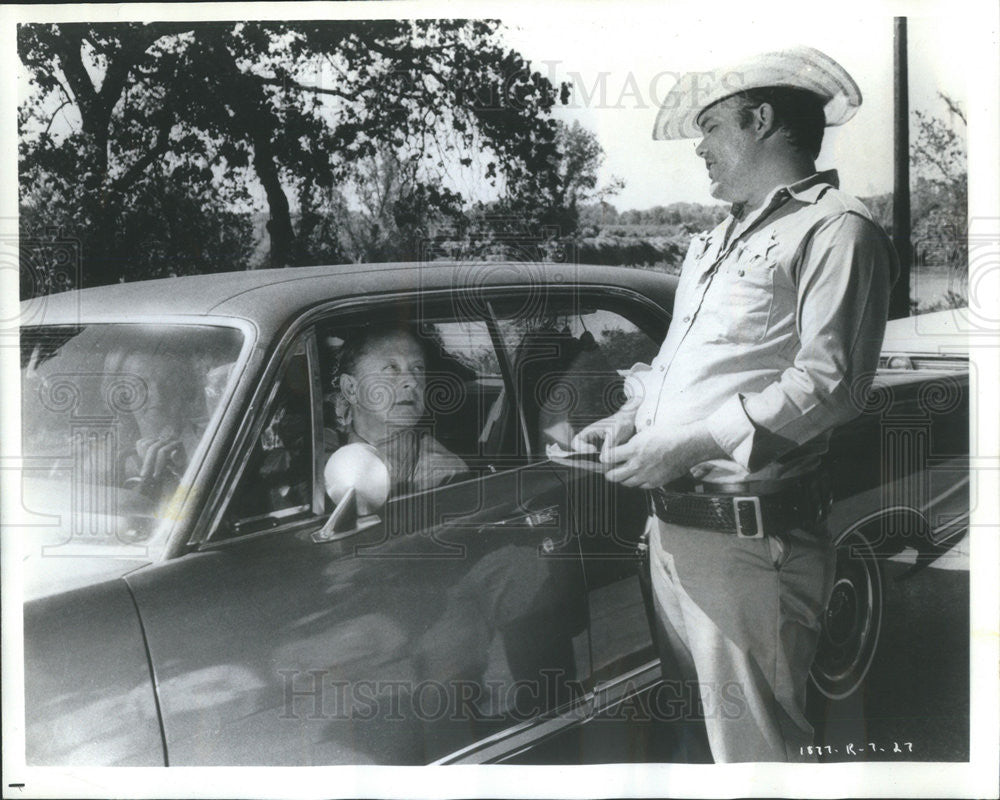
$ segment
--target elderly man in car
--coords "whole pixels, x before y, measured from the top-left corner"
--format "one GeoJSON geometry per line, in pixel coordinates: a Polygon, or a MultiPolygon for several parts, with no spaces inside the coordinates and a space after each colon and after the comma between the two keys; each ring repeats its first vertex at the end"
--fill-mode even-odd
{"type": "MultiPolygon", "coordinates": [[[[388,467],[390,494],[425,490],[449,481],[468,470],[464,461],[441,444],[433,435],[428,426],[425,394],[429,349],[415,330],[405,326],[391,324],[363,326],[349,333],[339,353],[335,380],[338,393],[338,425],[347,444],[366,444],[374,448],[388,467]]],[[[328,464],[330,473],[336,463],[334,454],[328,464]]]]}

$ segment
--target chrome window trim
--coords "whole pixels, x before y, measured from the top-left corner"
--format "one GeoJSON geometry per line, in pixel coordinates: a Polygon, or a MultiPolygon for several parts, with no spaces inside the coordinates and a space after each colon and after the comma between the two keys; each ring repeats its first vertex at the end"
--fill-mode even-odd
{"type": "Polygon", "coordinates": [[[619,705],[626,700],[657,684],[661,680],[660,659],[655,658],[628,671],[606,681],[598,682],[593,689],[595,701],[595,716],[608,711],[619,705]]]}
{"type": "Polygon", "coordinates": [[[313,458],[312,457],[312,487],[311,510],[313,514],[320,517],[324,515],[326,495],[323,478],[325,449],[325,442],[322,405],[323,397],[320,372],[318,347],[315,334],[315,327],[310,327],[305,334],[306,355],[309,378],[313,458]]]}
{"type": "Polygon", "coordinates": [[[931,538],[934,545],[939,546],[961,536],[968,534],[969,530],[969,523],[971,516],[969,512],[963,512],[947,522],[935,527],[931,532],[931,538]]]}
{"type": "Polygon", "coordinates": [[[934,497],[925,502],[920,510],[926,514],[932,507],[946,499],[962,489],[968,487],[972,481],[969,475],[966,475],[960,479],[934,497]]]}
{"type": "MultiPolygon", "coordinates": [[[[247,538],[284,529],[282,525],[260,531],[254,531],[220,540],[216,538],[226,512],[246,469],[254,444],[260,436],[276,397],[286,370],[292,359],[299,355],[305,355],[310,376],[310,404],[314,407],[315,403],[312,393],[311,365],[309,341],[312,332],[307,332],[304,338],[294,335],[280,358],[269,361],[265,374],[271,377],[267,380],[262,380],[258,386],[246,416],[251,416],[251,422],[241,427],[236,445],[231,449],[223,467],[232,478],[224,482],[224,489],[220,493],[219,484],[213,487],[217,503],[217,507],[206,535],[188,542],[192,545],[203,545],[211,543],[243,541],[247,538]],[[262,391],[267,391],[263,401],[258,405],[259,396],[262,391]],[[302,343],[303,353],[296,352],[296,344],[302,343]]],[[[310,509],[314,519],[308,520],[296,520],[295,524],[315,521],[315,513],[310,509]]],[[[313,407],[309,425],[314,423],[316,415],[313,407]]],[[[314,494],[317,481],[314,472],[313,476],[314,494]]],[[[313,429],[313,444],[316,435],[313,429]]]]}
{"type": "Polygon", "coordinates": [[[497,358],[503,385],[504,394],[510,398],[520,432],[520,444],[524,446],[524,453],[528,458],[531,454],[530,441],[522,398],[515,389],[516,385],[514,376],[513,357],[504,343],[500,330],[497,317],[492,300],[486,300],[486,309],[488,313],[486,324],[497,358]]]}
{"type": "Polygon", "coordinates": [[[570,704],[567,708],[515,724],[510,727],[479,740],[433,761],[428,765],[473,764],[492,763],[524,751],[540,741],[591,719],[593,714],[593,692],[587,692],[570,704]]]}
{"type": "Polygon", "coordinates": [[[228,547],[235,546],[271,535],[292,535],[305,532],[315,528],[317,524],[317,520],[308,509],[298,511],[296,516],[273,527],[250,532],[229,538],[219,539],[210,539],[203,542],[197,547],[201,551],[207,551],[223,549],[228,547]],[[311,514],[304,519],[300,514],[311,514]]]}

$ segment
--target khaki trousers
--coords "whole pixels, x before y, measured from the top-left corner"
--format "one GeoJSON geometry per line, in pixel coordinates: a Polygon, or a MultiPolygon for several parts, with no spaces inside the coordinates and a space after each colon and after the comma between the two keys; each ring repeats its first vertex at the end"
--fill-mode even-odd
{"type": "Polygon", "coordinates": [[[835,566],[835,550],[824,528],[815,531],[793,530],[781,536],[754,540],[666,523],[655,517],[650,518],[650,569],[655,610],[667,638],[664,662],[681,671],[680,679],[697,681],[712,757],[717,763],[755,761],[811,761],[804,748],[813,743],[813,730],[805,715],[806,683],[819,639],[822,616],[831,593],[835,566]]]}

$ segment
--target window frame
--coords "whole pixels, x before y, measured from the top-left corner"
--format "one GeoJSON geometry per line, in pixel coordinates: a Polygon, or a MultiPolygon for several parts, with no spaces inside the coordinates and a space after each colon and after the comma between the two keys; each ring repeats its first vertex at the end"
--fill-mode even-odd
{"type": "MultiPolygon", "coordinates": [[[[357,315],[381,312],[403,305],[417,312],[414,317],[418,324],[432,315],[435,308],[451,309],[454,320],[464,319],[455,312],[453,289],[439,289],[424,292],[416,296],[411,291],[391,292],[365,297],[342,298],[318,304],[291,322],[277,341],[263,367],[257,388],[252,394],[230,452],[206,501],[203,513],[188,542],[189,547],[197,549],[221,547],[272,534],[291,534],[313,528],[324,520],[325,492],[322,481],[323,453],[322,391],[316,330],[319,325],[347,321],[357,315]],[[281,381],[292,358],[298,341],[304,341],[309,372],[313,457],[313,509],[307,518],[299,518],[262,530],[220,539],[219,535],[225,514],[245,471],[248,458],[266,423],[281,381]]],[[[482,321],[487,325],[504,383],[503,389],[510,397],[522,441],[530,441],[521,398],[517,396],[512,378],[512,356],[502,338],[494,305],[498,300],[522,298],[525,292],[538,293],[538,284],[520,283],[479,289],[486,314],[476,317],[467,314],[466,321],[482,321]]],[[[600,284],[585,285],[544,287],[546,305],[558,298],[593,299],[610,311],[620,304],[639,311],[648,325],[667,329],[671,312],[637,291],[619,286],[600,284]]],[[[545,460],[545,454],[528,451],[526,456],[501,458],[504,467],[490,471],[498,472],[517,469],[545,460]]],[[[412,497],[443,488],[433,487],[422,491],[401,495],[393,500],[412,497]]],[[[645,331],[648,327],[621,314],[645,331]]]]}
{"type": "MultiPolygon", "coordinates": [[[[561,301],[570,300],[580,303],[591,303],[600,309],[616,313],[647,335],[659,347],[665,337],[672,315],[670,310],[663,308],[653,300],[625,287],[589,284],[583,286],[550,288],[545,297],[545,310],[561,301]],[[623,312],[626,307],[631,314],[623,312]]],[[[499,340],[498,346],[502,349],[509,372],[504,375],[506,388],[515,394],[518,424],[521,430],[521,438],[527,454],[527,463],[536,463],[548,459],[543,449],[532,447],[531,435],[526,422],[523,399],[514,389],[513,374],[513,354],[504,340],[491,302],[490,310],[499,340]]],[[[629,364],[619,367],[625,369],[633,365],[629,364]]]]}
{"type": "Polygon", "coordinates": [[[240,445],[235,449],[240,455],[222,496],[209,534],[201,544],[205,546],[218,546],[259,537],[271,533],[309,528],[322,521],[324,509],[321,482],[322,468],[317,466],[322,453],[317,454],[317,439],[322,440],[322,429],[317,431],[317,400],[318,362],[314,329],[308,328],[291,338],[275,368],[267,372],[271,377],[262,403],[257,407],[258,392],[251,401],[251,411],[256,407],[261,409],[248,428],[244,427],[240,445]],[[310,502],[306,506],[272,512],[247,519],[275,519],[275,524],[268,527],[220,538],[226,515],[250,463],[252,454],[273,412],[279,391],[292,362],[297,357],[306,357],[310,431],[308,439],[312,448],[310,502]],[[284,516],[290,517],[287,521],[281,521],[284,516]]]}

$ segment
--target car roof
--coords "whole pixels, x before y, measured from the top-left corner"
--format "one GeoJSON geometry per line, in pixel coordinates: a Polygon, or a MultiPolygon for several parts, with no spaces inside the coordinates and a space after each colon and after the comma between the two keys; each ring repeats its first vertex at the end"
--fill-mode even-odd
{"type": "Polygon", "coordinates": [[[611,286],[631,289],[668,308],[677,279],[653,270],[560,263],[524,262],[417,262],[413,263],[359,264],[255,270],[176,277],[117,284],[61,293],[22,301],[21,325],[71,324],[79,322],[151,320],[183,316],[232,317],[252,321],[264,334],[281,326],[291,317],[318,303],[355,297],[440,290],[454,291],[509,286],[611,286]]]}

